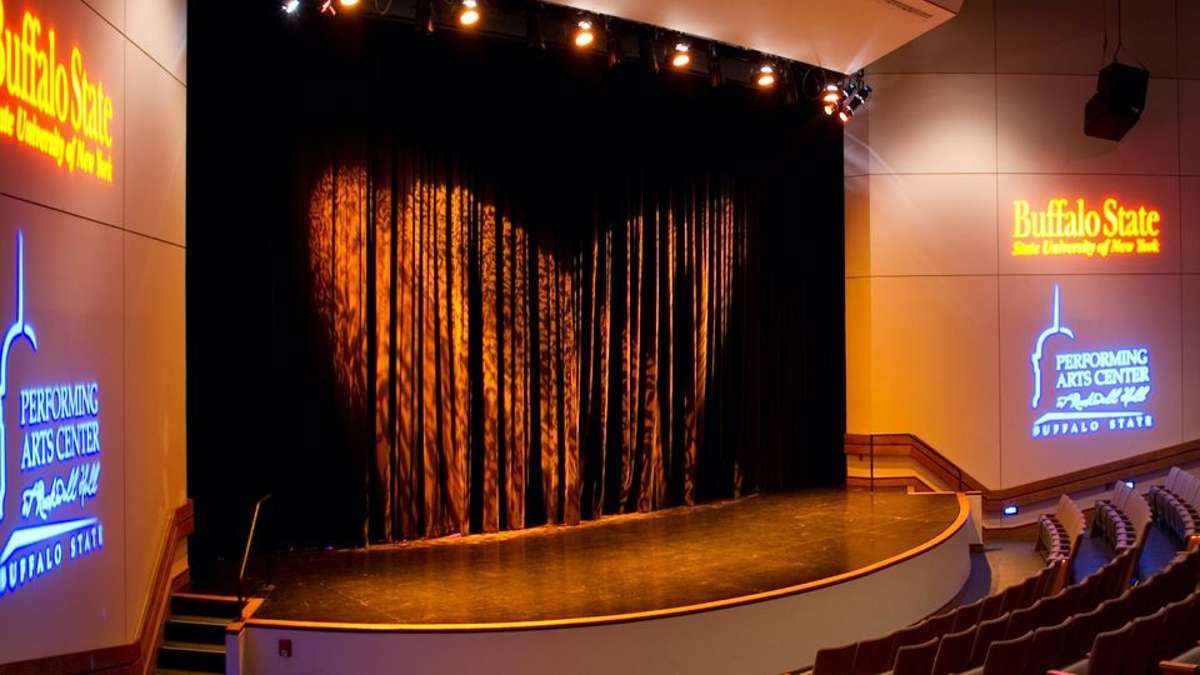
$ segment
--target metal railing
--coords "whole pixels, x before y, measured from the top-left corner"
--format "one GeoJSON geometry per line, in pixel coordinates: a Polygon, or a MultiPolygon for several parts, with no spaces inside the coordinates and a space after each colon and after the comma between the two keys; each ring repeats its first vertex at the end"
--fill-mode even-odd
{"type": "Polygon", "coordinates": [[[260,514],[263,506],[265,502],[271,499],[272,495],[269,493],[259,499],[255,504],[249,530],[247,536],[241,561],[237,581],[237,595],[239,604],[243,603],[245,599],[245,577],[260,514]]]}

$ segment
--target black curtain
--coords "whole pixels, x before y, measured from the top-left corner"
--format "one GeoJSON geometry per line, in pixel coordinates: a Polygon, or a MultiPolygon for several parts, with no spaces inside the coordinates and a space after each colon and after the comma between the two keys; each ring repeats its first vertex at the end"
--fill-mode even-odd
{"type": "MultiPolygon", "coordinates": [[[[416,36],[408,25],[325,21],[266,32],[277,69],[266,92],[243,86],[282,112],[259,143],[272,159],[234,167],[215,160],[243,133],[219,118],[197,118],[195,100],[206,92],[204,75],[191,78],[192,134],[191,195],[249,198],[257,217],[231,252],[200,221],[212,211],[193,207],[189,260],[190,478],[200,520],[233,525],[255,493],[274,491],[277,544],[350,543],[522,527],[808,485],[837,484],[843,478],[844,384],[840,129],[808,108],[786,106],[777,94],[732,87],[714,89],[704,80],[672,73],[652,76],[635,64],[610,68],[600,59],[527,47],[476,35],[416,36]],[[213,430],[195,423],[214,419],[231,394],[220,387],[222,374],[271,389],[266,428],[247,425],[232,447],[213,450],[213,430]],[[232,310],[258,329],[260,338],[245,352],[214,341],[209,321],[232,310]],[[253,259],[243,277],[256,291],[223,295],[230,259],[253,259]],[[232,491],[221,463],[237,456],[247,482],[232,491]],[[230,172],[255,181],[229,183],[230,172]]],[[[193,71],[204,46],[193,45],[193,71]]]]}

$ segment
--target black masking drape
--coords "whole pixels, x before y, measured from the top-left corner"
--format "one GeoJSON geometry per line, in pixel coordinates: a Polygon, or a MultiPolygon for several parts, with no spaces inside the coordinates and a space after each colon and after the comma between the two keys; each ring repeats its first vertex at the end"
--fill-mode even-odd
{"type": "Polygon", "coordinates": [[[320,518],[303,519],[284,540],[382,541],[560,523],[842,479],[843,401],[840,132],[823,120],[784,106],[776,95],[736,88],[712,89],[700,78],[649,75],[634,64],[608,69],[602,60],[535,50],[473,36],[414,37],[409,27],[383,24],[357,26],[355,37],[307,36],[296,47],[298,89],[307,93],[288,154],[289,237],[282,283],[290,313],[274,320],[277,337],[304,343],[305,359],[280,364],[305,417],[288,448],[298,455],[274,487],[278,498],[320,518]]]}

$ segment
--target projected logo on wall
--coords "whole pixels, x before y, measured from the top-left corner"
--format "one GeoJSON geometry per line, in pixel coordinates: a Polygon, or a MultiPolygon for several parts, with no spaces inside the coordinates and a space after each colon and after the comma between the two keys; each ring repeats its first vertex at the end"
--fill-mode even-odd
{"type": "Polygon", "coordinates": [[[94,79],[87,69],[83,52],[76,46],[67,51],[65,44],[60,46],[56,30],[52,27],[44,28],[41,18],[26,10],[19,20],[19,27],[7,26],[4,2],[0,0],[0,86],[0,141],[8,141],[38,154],[55,163],[58,169],[89,176],[104,183],[112,183],[114,175],[113,123],[114,104],[103,83],[94,79]]]}
{"type": "Polygon", "coordinates": [[[24,239],[18,232],[15,317],[5,333],[0,358],[0,552],[0,597],[41,579],[68,564],[85,558],[103,548],[103,527],[98,517],[88,512],[89,502],[98,496],[100,473],[100,398],[98,382],[90,381],[22,387],[13,397],[12,366],[14,359],[36,359],[39,351],[38,338],[25,306],[24,239]],[[14,421],[19,433],[9,433],[14,421]],[[15,437],[19,443],[8,443],[15,437]]]}
{"type": "Polygon", "coordinates": [[[1014,200],[1013,207],[1012,256],[1074,257],[1101,258],[1134,255],[1156,255],[1161,251],[1160,236],[1161,214],[1159,210],[1140,205],[1135,207],[1124,204],[1114,197],[1105,198],[1099,210],[1090,207],[1084,198],[1076,198],[1073,203],[1066,198],[1050,198],[1044,210],[1034,209],[1028,200],[1014,200]]]}
{"type": "Polygon", "coordinates": [[[1128,346],[1071,351],[1061,348],[1076,345],[1077,335],[1063,320],[1060,288],[1056,285],[1053,292],[1050,325],[1036,338],[1030,360],[1033,376],[1031,408],[1036,416],[1031,432],[1034,438],[1082,435],[1109,432],[1148,429],[1154,426],[1154,417],[1146,409],[1152,390],[1150,349],[1144,346],[1128,346]]]}

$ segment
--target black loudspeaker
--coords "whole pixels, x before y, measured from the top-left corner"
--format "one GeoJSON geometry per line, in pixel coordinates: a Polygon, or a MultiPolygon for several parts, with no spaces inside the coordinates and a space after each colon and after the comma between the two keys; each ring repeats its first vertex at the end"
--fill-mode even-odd
{"type": "Polygon", "coordinates": [[[1149,70],[1114,62],[1101,70],[1098,79],[1098,91],[1088,102],[1085,109],[1084,132],[1089,136],[1118,141],[1137,123],[1145,107],[1149,76],[1149,70]]]}

